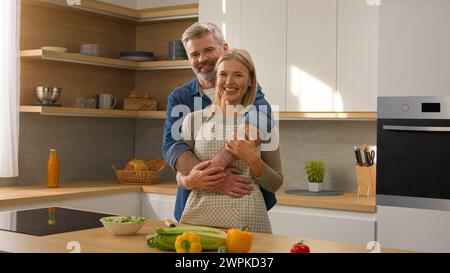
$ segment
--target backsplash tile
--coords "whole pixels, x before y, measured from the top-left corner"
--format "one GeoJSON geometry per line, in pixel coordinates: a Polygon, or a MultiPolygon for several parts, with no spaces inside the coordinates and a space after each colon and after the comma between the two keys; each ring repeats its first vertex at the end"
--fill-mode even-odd
{"type": "MultiPolygon", "coordinates": [[[[284,187],[290,189],[307,188],[307,182],[303,165],[310,160],[324,160],[327,168],[324,185],[324,189],[352,192],[357,192],[357,184],[354,170],[355,162],[353,150],[353,146],[363,144],[376,144],[376,122],[372,121],[280,121],[280,143],[284,180],[284,187]]],[[[136,124],[136,155],[145,159],[151,159],[162,158],[161,150],[164,120],[153,120],[137,119],[136,124]]],[[[175,172],[169,169],[161,173],[161,180],[174,180],[175,172]]]]}
{"type": "MultiPolygon", "coordinates": [[[[61,184],[95,179],[114,179],[114,174],[111,165],[121,168],[135,155],[146,160],[163,158],[161,151],[164,120],[73,117],[42,116],[32,113],[22,113],[20,123],[19,178],[0,178],[0,186],[28,184],[45,184],[46,178],[46,163],[48,156],[48,148],[53,147],[57,148],[61,166],[61,184]]],[[[284,187],[288,189],[307,189],[307,182],[304,170],[304,164],[310,160],[324,160],[327,168],[325,178],[324,189],[352,192],[357,192],[356,177],[354,171],[355,162],[353,150],[353,145],[370,144],[376,144],[376,122],[372,121],[280,121],[280,147],[282,159],[284,182],[284,187]]],[[[175,173],[170,167],[160,173],[160,181],[174,181],[175,173]]]]}
{"type": "Polygon", "coordinates": [[[133,156],[134,142],[133,132],[134,128],[134,119],[124,119],[76,117],[43,116],[33,113],[21,113],[20,120],[19,177],[13,178],[0,178],[0,186],[8,185],[39,184],[46,185],[46,166],[50,147],[57,148],[60,165],[60,176],[61,184],[97,179],[114,179],[114,172],[111,165],[122,166],[133,156]]]}

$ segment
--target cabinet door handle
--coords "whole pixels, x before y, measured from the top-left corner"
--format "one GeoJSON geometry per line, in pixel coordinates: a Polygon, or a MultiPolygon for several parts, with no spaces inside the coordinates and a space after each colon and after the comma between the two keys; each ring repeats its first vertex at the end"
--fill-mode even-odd
{"type": "Polygon", "coordinates": [[[387,125],[383,125],[383,130],[403,131],[412,131],[431,132],[450,132],[450,127],[445,127],[425,126],[405,126],[387,125]]]}

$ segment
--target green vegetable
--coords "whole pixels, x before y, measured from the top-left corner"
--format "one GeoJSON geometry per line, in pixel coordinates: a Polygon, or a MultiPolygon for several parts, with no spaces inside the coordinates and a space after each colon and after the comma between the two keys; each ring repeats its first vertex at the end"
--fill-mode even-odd
{"type": "Polygon", "coordinates": [[[308,180],[311,183],[322,183],[324,178],[325,170],[325,163],[322,161],[311,161],[305,164],[305,169],[308,180]]]}
{"type": "Polygon", "coordinates": [[[226,242],[226,233],[222,230],[213,228],[197,226],[180,226],[182,227],[166,228],[156,228],[156,233],[148,238],[147,245],[152,248],[157,248],[162,250],[171,251],[175,251],[175,242],[177,237],[185,232],[193,232],[200,236],[202,246],[204,250],[216,250],[221,247],[225,246],[226,242]]]}
{"type": "Polygon", "coordinates": [[[111,217],[104,217],[100,219],[101,221],[117,223],[141,223],[146,221],[147,219],[148,218],[141,217],[123,216],[113,216],[111,217]]]}

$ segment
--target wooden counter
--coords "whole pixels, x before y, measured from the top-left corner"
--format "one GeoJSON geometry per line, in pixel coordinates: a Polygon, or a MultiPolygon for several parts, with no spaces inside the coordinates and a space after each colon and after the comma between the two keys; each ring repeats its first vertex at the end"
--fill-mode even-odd
{"type": "MultiPolygon", "coordinates": [[[[4,231],[0,231],[0,251],[25,253],[32,252],[69,252],[66,247],[69,242],[74,241],[79,242],[81,247],[80,252],[125,252],[140,253],[161,252],[159,250],[147,247],[145,236],[153,233],[156,227],[164,227],[164,222],[156,220],[149,220],[139,232],[133,236],[115,236],[110,233],[104,228],[98,228],[44,236],[34,236],[4,231]]],[[[329,252],[351,252],[366,253],[371,252],[364,246],[359,246],[329,241],[313,240],[296,237],[289,237],[258,233],[255,232],[252,252],[261,253],[282,253],[289,252],[292,245],[303,239],[305,244],[309,245],[312,253],[329,252]]],[[[401,252],[400,250],[388,249],[381,249],[381,252],[401,252]]]]}
{"type": "MultiPolygon", "coordinates": [[[[141,192],[171,195],[176,195],[178,185],[174,182],[162,182],[157,184],[141,186],[137,185],[123,185],[113,181],[88,181],[90,182],[76,183],[63,185],[59,188],[49,189],[44,186],[28,186],[6,187],[0,187],[0,207],[5,206],[22,205],[31,203],[51,201],[56,201],[64,199],[88,197],[131,192],[141,192]]],[[[372,213],[376,212],[376,204],[375,197],[359,197],[354,193],[346,193],[341,196],[305,196],[286,194],[284,189],[280,189],[277,193],[278,205],[294,206],[327,209],[361,212],[372,213]]]]}

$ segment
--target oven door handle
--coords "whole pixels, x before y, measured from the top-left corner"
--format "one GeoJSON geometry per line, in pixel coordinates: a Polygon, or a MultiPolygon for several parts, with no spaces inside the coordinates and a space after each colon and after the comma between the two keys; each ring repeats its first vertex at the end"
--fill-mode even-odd
{"type": "Polygon", "coordinates": [[[403,131],[411,131],[430,132],[450,132],[450,127],[445,127],[425,126],[407,126],[389,125],[383,125],[383,130],[403,131]]]}

